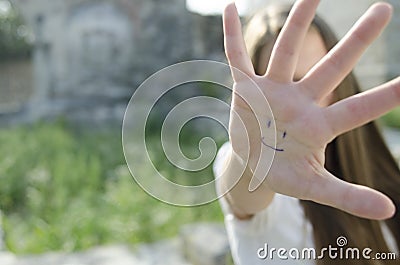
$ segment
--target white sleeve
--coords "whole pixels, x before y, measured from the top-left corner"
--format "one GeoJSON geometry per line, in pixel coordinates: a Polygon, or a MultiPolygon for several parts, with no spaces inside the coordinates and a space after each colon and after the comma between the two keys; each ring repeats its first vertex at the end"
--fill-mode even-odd
{"type": "MultiPolygon", "coordinates": [[[[241,220],[235,217],[224,197],[220,197],[219,201],[225,217],[225,224],[229,240],[233,258],[236,265],[245,265],[250,264],[254,265],[269,264],[287,264],[288,260],[282,260],[276,259],[268,261],[258,258],[258,250],[267,246],[268,244],[268,248],[288,248],[296,247],[300,248],[307,247],[312,247],[313,243],[311,237],[312,231],[311,225],[305,221],[304,214],[298,200],[281,194],[276,194],[270,205],[265,209],[258,213],[248,220],[241,220]]],[[[217,193],[221,195],[218,184],[220,176],[224,169],[224,163],[227,155],[231,148],[229,143],[225,143],[220,149],[214,163],[214,174],[216,177],[216,185],[217,193]]],[[[298,264],[296,260],[292,260],[290,264],[298,264]]],[[[303,261],[299,264],[309,264],[303,261]]]]}

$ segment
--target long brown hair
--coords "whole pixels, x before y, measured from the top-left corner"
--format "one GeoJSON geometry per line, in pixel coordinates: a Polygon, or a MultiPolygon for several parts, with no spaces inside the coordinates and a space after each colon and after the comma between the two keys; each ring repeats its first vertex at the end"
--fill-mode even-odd
{"type": "MultiPolygon", "coordinates": [[[[400,171],[398,165],[385,144],[375,121],[346,133],[338,137],[327,146],[326,155],[326,168],[336,176],[346,181],[372,187],[388,195],[393,201],[398,209],[400,209],[400,171]]],[[[380,252],[387,253],[391,252],[385,240],[379,221],[369,220],[357,217],[336,209],[309,201],[301,201],[305,214],[312,225],[314,242],[317,249],[321,249],[330,245],[335,246],[338,237],[345,236],[348,240],[347,247],[356,247],[361,250],[367,247],[372,249],[375,253],[380,252]]],[[[290,11],[290,6],[272,6],[259,11],[248,21],[245,33],[246,44],[256,72],[261,75],[260,68],[260,57],[262,50],[266,47],[272,47],[290,11]]],[[[343,81],[334,92],[333,100],[338,101],[360,92],[360,87],[352,72],[343,81]]],[[[330,28],[320,17],[316,16],[312,25],[321,35],[327,49],[332,49],[337,42],[337,38],[330,28]]],[[[400,260],[357,260],[353,259],[345,260],[322,259],[317,261],[318,265],[332,264],[336,262],[340,264],[365,264],[369,265],[388,264],[400,264],[400,260]]],[[[388,220],[384,221],[393,235],[398,247],[400,247],[400,214],[398,210],[394,217],[388,220]]]]}

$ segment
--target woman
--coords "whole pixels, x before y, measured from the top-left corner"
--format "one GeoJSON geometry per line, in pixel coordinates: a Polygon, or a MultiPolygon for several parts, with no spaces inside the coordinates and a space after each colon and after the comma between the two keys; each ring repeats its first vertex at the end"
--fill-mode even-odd
{"type": "Polygon", "coordinates": [[[382,3],[372,6],[348,34],[336,45],[335,36],[323,21],[317,17],[313,18],[318,4],[317,0],[296,1],[291,13],[285,8],[266,9],[255,15],[250,21],[245,35],[249,56],[246,52],[235,5],[227,6],[224,16],[225,48],[235,82],[229,131],[230,143],[221,148],[215,163],[218,192],[225,195],[220,200],[223,208],[233,256],[236,264],[333,264],[335,260],[339,264],[400,264],[399,260],[381,260],[376,254],[382,253],[399,252],[400,240],[400,214],[394,210],[400,206],[400,171],[384,143],[376,125],[372,120],[400,104],[400,80],[398,79],[356,96],[360,90],[351,70],[362,53],[379,34],[388,22],[391,15],[391,6],[382,3]],[[288,257],[288,251],[282,258],[270,256],[271,248],[301,249],[314,247],[318,256],[323,248],[329,246],[336,247],[355,247],[361,251],[367,247],[372,249],[372,254],[358,259],[350,255],[339,257],[324,255],[314,260],[288,257]],[[263,139],[273,139],[266,136],[272,124],[276,127],[278,142],[275,146],[263,139]],[[262,96],[268,99],[274,116],[259,110],[262,96]],[[247,79],[252,79],[259,89],[250,86],[247,79]],[[268,163],[274,155],[272,165],[268,163]],[[337,239],[346,240],[345,244],[337,239]]]}

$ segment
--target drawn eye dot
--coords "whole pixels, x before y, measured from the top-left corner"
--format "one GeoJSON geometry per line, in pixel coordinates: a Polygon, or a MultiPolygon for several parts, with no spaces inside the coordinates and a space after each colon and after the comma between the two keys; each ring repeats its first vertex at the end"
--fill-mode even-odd
{"type": "Polygon", "coordinates": [[[282,137],[283,138],[285,138],[287,136],[287,132],[285,130],[282,137]]]}

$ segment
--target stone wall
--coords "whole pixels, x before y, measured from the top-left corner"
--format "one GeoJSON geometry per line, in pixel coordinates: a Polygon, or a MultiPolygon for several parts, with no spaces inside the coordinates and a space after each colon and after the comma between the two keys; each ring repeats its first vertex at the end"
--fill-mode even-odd
{"type": "Polygon", "coordinates": [[[8,61],[0,63],[0,87],[1,91],[0,104],[0,113],[14,113],[20,111],[23,105],[31,96],[33,91],[32,90],[33,75],[32,62],[29,60],[19,60],[15,61],[8,61]]]}
{"type": "Polygon", "coordinates": [[[33,59],[34,69],[34,77],[33,96],[26,105],[28,110],[20,114],[21,120],[35,120],[41,118],[50,118],[63,115],[70,119],[87,121],[122,120],[127,102],[134,91],[144,80],[155,72],[171,64],[193,59],[222,59],[222,30],[220,17],[203,17],[186,10],[185,0],[171,0],[167,1],[153,0],[73,0],[69,1],[55,0],[51,1],[41,0],[13,0],[14,4],[26,20],[35,37],[35,46],[33,59]]]}

